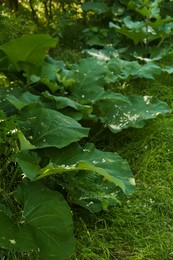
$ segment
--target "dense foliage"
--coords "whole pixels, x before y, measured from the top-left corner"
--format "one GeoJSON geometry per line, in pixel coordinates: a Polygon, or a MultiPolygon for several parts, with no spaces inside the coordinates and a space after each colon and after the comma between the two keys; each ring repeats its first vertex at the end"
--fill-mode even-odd
{"type": "MultiPolygon", "coordinates": [[[[161,17],[161,1],[145,2],[134,3],[134,1],[119,1],[115,4],[102,1],[79,3],[60,1],[56,5],[54,1],[39,1],[44,6],[39,12],[45,12],[50,31],[54,28],[54,18],[57,7],[63,18],[70,5],[70,14],[66,22],[70,19],[74,23],[83,17],[73,16],[83,9],[83,16],[87,19],[89,27],[84,30],[81,39],[89,49],[83,50],[83,57],[77,63],[71,63],[55,58],[48,54],[50,49],[58,48],[58,35],[61,43],[65,36],[64,29],[65,25],[51,37],[47,34],[36,34],[24,35],[8,41],[4,38],[4,42],[0,47],[0,68],[4,82],[0,88],[1,97],[0,104],[1,113],[0,126],[3,130],[0,141],[3,146],[9,145],[7,135],[12,141],[13,152],[9,154],[3,154],[15,169],[9,174],[10,188],[9,192],[14,206],[9,205],[4,194],[0,206],[0,247],[10,249],[27,252],[36,251],[42,257],[49,259],[65,259],[73,254],[75,242],[73,232],[73,225],[71,209],[68,204],[76,204],[96,213],[120,202],[123,195],[129,195],[134,191],[135,181],[127,161],[115,152],[101,150],[93,141],[93,134],[104,133],[106,128],[115,134],[129,127],[142,128],[147,120],[172,111],[166,103],[151,96],[124,95],[116,91],[115,85],[138,78],[153,79],[162,73],[173,73],[172,67],[163,67],[159,61],[164,57],[173,55],[166,43],[166,39],[171,37],[173,24],[171,17],[161,17]],[[108,21],[107,28],[103,28],[104,21],[108,21]],[[52,181],[57,184],[51,186],[52,181]],[[120,48],[122,41],[124,46],[120,48]],[[161,45],[165,42],[165,48],[161,45]],[[13,209],[19,209],[20,213],[13,209]]],[[[39,24],[39,17],[34,9],[38,1],[29,1],[33,17],[39,24]]],[[[15,12],[19,11],[20,5],[16,0],[15,12]]],[[[28,5],[26,2],[23,6],[27,9],[28,5]]]]}

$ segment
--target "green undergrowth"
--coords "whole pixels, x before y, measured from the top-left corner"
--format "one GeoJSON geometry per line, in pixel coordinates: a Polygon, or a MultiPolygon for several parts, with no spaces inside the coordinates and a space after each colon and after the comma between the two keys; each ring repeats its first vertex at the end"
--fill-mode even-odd
{"type": "Polygon", "coordinates": [[[76,256],[71,259],[78,260],[87,260],[91,259],[95,260],[120,259],[146,259],[165,260],[173,258],[173,227],[172,223],[173,213],[172,209],[173,207],[173,153],[172,149],[173,145],[173,119],[171,115],[164,118],[160,118],[150,123],[143,130],[125,130],[123,134],[115,137],[111,136],[107,137],[108,144],[110,150],[118,150],[122,157],[126,158],[130,164],[136,179],[137,186],[133,195],[122,200],[122,204],[109,210],[108,212],[97,215],[99,216],[89,214],[82,211],[76,210],[74,215],[77,240],[77,251],[76,256]]]}
{"type": "MultiPolygon", "coordinates": [[[[136,180],[136,189],[133,195],[125,198],[121,200],[122,204],[112,208],[108,211],[98,215],[87,214],[82,210],[77,209],[74,213],[75,229],[77,240],[77,253],[71,260],[107,260],[118,259],[122,260],[126,259],[131,260],[149,259],[156,260],[169,260],[173,259],[173,226],[172,222],[173,216],[173,151],[173,118],[171,113],[165,117],[161,116],[155,120],[149,121],[143,129],[128,129],[116,135],[110,134],[110,132],[102,132],[96,136],[98,145],[100,149],[118,152],[123,158],[128,160],[136,180]]],[[[120,92],[150,95],[153,95],[167,102],[172,108],[173,100],[172,78],[169,76],[165,76],[156,81],[152,81],[140,80],[127,84],[123,90],[119,88],[120,92]]]]}
{"type": "MultiPolygon", "coordinates": [[[[104,137],[100,143],[103,149],[113,151],[117,151],[122,157],[127,159],[135,176],[137,185],[133,195],[121,199],[121,205],[112,208],[108,211],[97,214],[92,214],[79,207],[73,207],[75,227],[75,232],[77,240],[77,249],[75,254],[70,260],[90,260],[132,259],[136,260],[143,259],[163,260],[172,259],[173,255],[173,227],[172,223],[173,213],[173,193],[172,189],[173,185],[173,119],[171,114],[167,116],[158,118],[150,122],[142,129],[128,129],[117,135],[111,135],[105,132],[104,137]]],[[[42,259],[33,254],[33,256],[22,253],[18,254],[2,250],[0,254],[0,259],[13,259],[17,260],[42,259]]]]}
{"type": "MultiPolygon", "coordinates": [[[[136,129],[130,128],[114,135],[104,128],[100,128],[99,123],[90,133],[89,140],[95,143],[97,149],[104,151],[116,152],[128,161],[134,175],[136,182],[136,188],[134,194],[128,197],[121,198],[121,204],[111,208],[107,211],[96,214],[92,214],[88,211],[78,206],[71,205],[72,209],[75,228],[75,234],[77,242],[76,253],[70,260],[91,260],[133,259],[136,260],[145,259],[162,260],[173,259],[173,227],[172,222],[173,214],[172,210],[173,206],[173,149],[173,122],[172,113],[164,117],[161,116],[156,119],[149,121],[145,127],[141,129],[136,129]]],[[[170,75],[163,75],[157,80],[136,79],[122,84],[112,86],[113,89],[125,95],[135,94],[140,95],[152,95],[167,103],[173,108],[173,81],[170,75]]],[[[16,164],[5,159],[8,158],[13,159],[13,149],[16,149],[15,139],[10,131],[15,128],[15,117],[10,121],[5,121],[7,125],[9,136],[2,135],[1,146],[2,154],[6,154],[6,158],[3,158],[7,165],[3,167],[2,160],[0,164],[2,169],[7,169],[7,172],[1,171],[1,181],[8,186],[3,189],[10,191],[12,182],[17,186],[18,178],[12,180],[10,184],[9,181],[13,172],[18,170],[16,164]],[[11,147],[4,153],[4,146],[11,147]]],[[[0,259],[13,260],[42,260],[39,256],[33,253],[18,253],[8,250],[0,250],[0,259]]],[[[57,57],[66,60],[70,60],[70,63],[76,62],[80,57],[80,52],[68,50],[57,53],[57,57]]],[[[55,184],[55,180],[53,177],[45,180],[52,189],[55,184]]],[[[6,201],[11,201],[10,192],[6,201]]]]}

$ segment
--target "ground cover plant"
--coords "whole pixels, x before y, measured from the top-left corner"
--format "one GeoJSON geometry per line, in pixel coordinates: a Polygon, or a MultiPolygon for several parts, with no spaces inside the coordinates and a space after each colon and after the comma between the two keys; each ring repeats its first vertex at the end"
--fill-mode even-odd
{"type": "MultiPolygon", "coordinates": [[[[143,250],[141,246],[142,240],[130,242],[131,236],[128,229],[133,222],[135,235],[139,232],[140,218],[147,213],[149,222],[159,214],[158,205],[158,197],[151,192],[151,197],[142,211],[141,207],[147,197],[140,204],[134,192],[136,179],[137,183],[136,194],[141,199],[141,190],[150,185],[147,181],[148,167],[152,161],[154,177],[163,161],[161,156],[170,154],[170,148],[166,147],[153,149],[152,145],[160,146],[155,128],[148,126],[152,134],[148,135],[144,130],[139,130],[146,125],[146,121],[171,112],[171,96],[162,101],[162,92],[158,93],[144,87],[136,93],[136,81],[141,86],[143,82],[150,85],[150,80],[171,79],[172,69],[171,65],[163,62],[162,56],[172,58],[172,52],[168,47],[160,54],[155,51],[155,56],[145,57],[150,51],[141,56],[132,49],[130,56],[126,54],[126,50],[117,49],[113,46],[102,46],[99,50],[95,48],[84,50],[82,58],[76,62],[66,62],[49,55],[49,49],[58,48],[58,40],[46,34],[23,35],[0,46],[0,62],[2,85],[0,90],[1,94],[1,143],[5,150],[1,149],[2,158],[6,163],[2,163],[1,201],[0,212],[1,220],[0,227],[1,233],[0,247],[5,249],[2,254],[7,251],[6,256],[24,259],[40,258],[53,259],[65,259],[71,257],[77,259],[100,259],[100,254],[103,259],[141,259],[146,256],[152,259],[170,259],[172,252],[170,241],[166,246],[166,250],[160,249],[157,255],[154,248],[146,245],[154,238],[152,230],[143,250]],[[75,220],[80,219],[80,224],[76,222],[75,231],[77,238],[77,252],[74,256],[75,246],[74,231],[71,208],[73,211],[75,220]],[[124,240],[127,233],[127,245],[114,247],[113,242],[120,237],[124,240]],[[106,213],[104,221],[102,210],[108,211],[111,206],[116,206],[110,214],[106,213]],[[80,242],[80,235],[83,240],[89,239],[89,250],[85,247],[83,241],[80,242]],[[91,225],[86,226],[87,219],[81,214],[87,210],[86,217],[91,219],[91,225]],[[141,157],[146,166],[146,170],[140,170],[140,163],[141,157]],[[131,212],[131,220],[123,219],[122,215],[128,215],[127,212],[131,212]],[[113,234],[108,225],[116,227],[114,217],[118,227],[113,234]],[[137,206],[131,211],[132,205],[136,200],[137,206]],[[126,202],[125,207],[120,207],[122,202],[126,202]],[[139,215],[139,221],[135,223],[135,218],[139,215]],[[99,246],[94,244],[98,237],[99,246]],[[130,248],[135,244],[134,251],[130,248]],[[118,211],[121,217],[118,221],[118,211]],[[100,240],[100,230],[103,241],[100,240]],[[103,231],[106,226],[107,234],[103,231]],[[152,151],[156,161],[152,158],[152,151]],[[114,238],[110,240],[110,233],[114,238]],[[151,146],[148,150],[148,141],[151,146]],[[154,215],[150,214],[154,209],[154,215]],[[160,153],[156,155],[159,149],[160,153]]],[[[163,236],[171,230],[170,199],[163,214],[163,221],[168,210],[164,232],[158,231],[158,235],[163,236]]],[[[154,121],[153,126],[157,126],[161,123],[166,124],[165,132],[170,128],[165,118],[160,117],[160,121],[154,121]]],[[[141,233],[145,235],[146,230],[155,228],[156,224],[145,224],[141,233]]],[[[164,182],[157,189],[163,188],[171,197],[171,189],[164,182]]],[[[93,7],[97,9],[101,5],[92,3],[87,9],[87,5],[82,6],[85,12],[93,7]]],[[[166,162],[164,170],[171,169],[171,163],[166,162]]],[[[142,34],[139,44],[144,40],[147,34],[142,34]]],[[[154,14],[159,20],[158,11],[154,9],[154,14]]],[[[171,138],[171,133],[162,139],[171,138]]],[[[168,87],[164,87],[162,91],[168,91],[168,87]]],[[[151,13],[153,6],[149,5],[151,13]]],[[[168,178],[171,184],[171,174],[168,178]]],[[[102,10],[106,7],[103,3],[102,10]]]]}

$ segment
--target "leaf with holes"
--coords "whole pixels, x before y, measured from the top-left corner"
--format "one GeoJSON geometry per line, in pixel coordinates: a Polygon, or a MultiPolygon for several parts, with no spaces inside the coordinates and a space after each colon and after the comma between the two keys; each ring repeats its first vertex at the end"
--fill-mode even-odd
{"type": "Polygon", "coordinates": [[[33,145],[37,148],[54,147],[61,148],[66,146],[87,136],[89,129],[83,127],[77,122],[73,119],[67,116],[66,116],[59,112],[51,109],[43,108],[38,105],[30,105],[32,106],[27,106],[23,108],[18,122],[20,130],[23,132],[27,140],[33,145]]]}
{"type": "Polygon", "coordinates": [[[104,77],[107,70],[107,67],[104,61],[102,61],[96,58],[90,57],[92,58],[86,58],[80,61],[80,63],[74,66],[74,76],[76,83],[71,86],[70,89],[72,93],[73,96],[78,100],[83,103],[94,102],[94,100],[98,98],[102,94],[104,93],[104,77]]]}
{"type": "Polygon", "coordinates": [[[163,114],[171,112],[170,107],[166,103],[161,101],[154,97],[150,96],[133,96],[125,97],[126,99],[120,98],[122,99],[117,99],[117,95],[112,94],[112,98],[111,95],[106,99],[105,97],[101,98],[96,103],[98,113],[97,115],[101,122],[107,125],[112,132],[115,133],[119,132],[123,129],[130,127],[141,128],[146,124],[146,120],[157,117],[159,114],[163,114]]]}
{"type": "Polygon", "coordinates": [[[66,174],[68,182],[65,187],[69,193],[69,196],[73,202],[87,208],[91,211],[95,208],[104,209],[118,201],[117,195],[120,191],[127,195],[133,193],[135,182],[129,166],[126,160],[123,160],[117,153],[105,152],[101,151],[95,148],[93,144],[88,144],[83,148],[76,144],[72,144],[65,148],[61,149],[49,148],[35,152],[31,151],[24,151],[19,153],[16,159],[26,176],[31,179],[39,179],[50,175],[57,174],[61,175],[66,174]],[[91,183],[86,185],[86,181],[88,184],[89,178],[93,183],[94,178],[98,184],[95,188],[95,194],[91,183]],[[93,201],[94,198],[97,199],[92,207],[87,207],[89,201],[93,201]],[[43,167],[40,165],[46,165],[43,167]],[[76,184],[74,183],[76,178],[76,184]],[[90,185],[92,186],[90,190],[90,185]],[[81,199],[82,197],[86,199],[81,199]]]}

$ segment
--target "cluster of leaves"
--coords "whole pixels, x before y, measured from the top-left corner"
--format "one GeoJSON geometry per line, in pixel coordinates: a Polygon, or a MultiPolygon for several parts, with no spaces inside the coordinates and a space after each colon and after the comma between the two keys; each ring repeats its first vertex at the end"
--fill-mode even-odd
{"type": "Polygon", "coordinates": [[[97,57],[101,60],[106,62],[109,68],[109,72],[106,76],[106,84],[122,81],[128,81],[132,79],[141,78],[154,79],[155,77],[164,73],[173,74],[172,66],[163,65],[161,61],[164,58],[170,59],[173,53],[170,41],[173,34],[173,20],[171,16],[166,15],[165,10],[173,5],[172,1],[161,1],[163,0],[145,1],[126,1],[120,0],[115,3],[111,1],[99,0],[101,1],[85,2],[82,6],[83,11],[88,15],[91,13],[96,17],[95,20],[101,18],[103,23],[99,23],[93,26],[92,19],[89,27],[84,30],[86,42],[89,47],[94,47],[83,51],[93,57],[97,57]],[[167,38],[169,41],[169,46],[167,43],[167,38]]]}
{"type": "MultiPolygon", "coordinates": [[[[146,1],[118,1],[115,3],[108,3],[103,0],[102,1],[86,2],[82,5],[82,8],[85,13],[89,13],[92,12],[96,15],[97,19],[102,15],[106,21],[106,27],[102,28],[94,26],[85,29],[87,44],[91,46],[95,45],[102,46],[106,43],[116,45],[120,43],[122,47],[122,42],[124,41],[131,45],[128,39],[133,42],[135,46],[135,51],[137,45],[145,47],[145,56],[149,55],[150,50],[148,49],[153,45],[155,49],[157,43],[157,47],[163,46],[163,42],[168,38],[170,38],[173,34],[173,20],[171,16],[165,15],[160,14],[164,14],[164,10],[167,5],[172,7],[172,2],[166,3],[164,8],[163,5],[163,1],[158,0],[150,1],[146,0],[146,1]],[[126,37],[118,39],[120,35],[124,36],[126,37]],[[114,33],[114,38],[109,36],[114,33]],[[114,29],[114,32],[111,30],[114,29]]],[[[139,51],[141,52],[141,48],[139,51]]]]}
{"type": "Polygon", "coordinates": [[[121,25],[119,24],[115,24],[111,23],[110,26],[114,27],[116,31],[116,32],[120,33],[124,35],[133,41],[135,45],[139,43],[143,44],[147,46],[152,42],[158,40],[158,46],[160,46],[165,39],[170,37],[173,33],[173,21],[172,17],[170,17],[162,18],[160,14],[160,1],[159,0],[151,1],[146,0],[146,1],[139,3],[134,3],[134,1],[130,1],[127,6],[129,10],[132,10],[139,14],[141,18],[138,19],[140,20],[135,20],[133,21],[131,16],[127,15],[126,17],[121,20],[121,25]]]}
{"type": "Polygon", "coordinates": [[[82,59],[79,63],[68,66],[62,61],[55,60],[46,54],[49,49],[56,46],[57,41],[49,36],[36,34],[38,35],[23,36],[0,46],[0,67],[2,73],[11,79],[17,78],[21,86],[17,87],[8,86],[8,87],[1,86],[0,90],[1,96],[0,108],[8,119],[15,116],[16,123],[14,131],[20,144],[15,155],[15,160],[22,170],[21,183],[13,193],[17,205],[21,207],[21,216],[15,219],[9,208],[1,202],[0,213],[1,220],[0,227],[0,247],[20,251],[27,251],[34,250],[47,259],[63,259],[71,255],[74,249],[73,225],[71,211],[64,197],[57,191],[49,190],[40,180],[51,175],[55,176],[59,187],[66,190],[68,202],[77,204],[94,213],[100,211],[118,203],[122,194],[128,195],[132,193],[135,186],[135,182],[127,161],[123,159],[116,153],[102,151],[97,149],[94,144],[89,142],[89,130],[102,122],[103,129],[107,126],[114,134],[128,127],[142,128],[148,119],[170,112],[170,109],[167,104],[153,97],[147,96],[125,96],[106,89],[107,84],[138,75],[143,78],[146,73],[152,78],[150,68],[143,74],[140,65],[135,63],[129,71],[129,64],[114,57],[105,58],[89,57],[82,59]]]}

